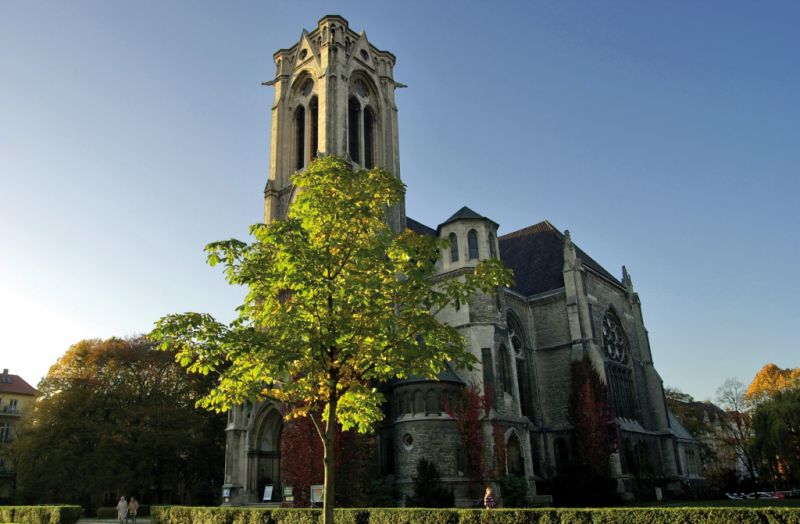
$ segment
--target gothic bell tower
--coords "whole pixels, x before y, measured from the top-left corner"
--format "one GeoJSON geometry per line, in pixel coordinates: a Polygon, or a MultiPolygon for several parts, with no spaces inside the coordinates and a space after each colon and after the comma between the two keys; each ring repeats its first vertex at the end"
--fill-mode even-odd
{"type": "MultiPolygon", "coordinates": [[[[290,48],[277,51],[274,55],[276,74],[274,81],[275,96],[272,112],[269,176],[265,191],[265,223],[285,217],[296,191],[291,182],[291,174],[304,169],[316,155],[334,154],[351,161],[355,166],[365,168],[380,167],[400,178],[397,112],[394,91],[399,85],[393,80],[394,55],[370,44],[364,31],[357,33],[349,28],[347,20],[337,15],[328,15],[319,20],[317,28],[310,32],[303,30],[299,41],[290,48]]],[[[405,228],[405,211],[403,203],[388,211],[388,220],[393,230],[399,231],[405,228]]]]}

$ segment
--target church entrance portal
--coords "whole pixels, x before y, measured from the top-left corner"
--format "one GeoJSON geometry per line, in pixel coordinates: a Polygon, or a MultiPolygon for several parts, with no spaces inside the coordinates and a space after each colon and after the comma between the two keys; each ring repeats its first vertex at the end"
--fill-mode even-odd
{"type": "Polygon", "coordinates": [[[264,415],[259,422],[259,426],[256,433],[257,437],[251,450],[251,463],[255,466],[252,470],[251,478],[254,481],[250,484],[255,487],[255,496],[258,502],[282,501],[282,491],[280,455],[280,441],[282,429],[282,418],[279,412],[272,407],[268,407],[264,415]],[[266,486],[272,486],[271,496],[264,500],[266,486]]]}

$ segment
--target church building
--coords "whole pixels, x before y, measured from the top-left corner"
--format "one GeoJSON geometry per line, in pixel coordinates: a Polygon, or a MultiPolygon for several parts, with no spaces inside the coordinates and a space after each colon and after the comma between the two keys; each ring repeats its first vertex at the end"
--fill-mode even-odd
{"type": "MultiPolygon", "coordinates": [[[[472,370],[456,369],[446,363],[438,381],[409,379],[386,384],[387,418],[378,432],[382,473],[396,488],[398,505],[410,494],[419,458],[435,462],[443,482],[453,488],[457,505],[472,505],[461,437],[444,401],[463,388],[474,387],[490,398],[490,410],[483,423],[499,430],[505,450],[505,472],[527,479],[530,501],[537,500],[537,482],[556,478],[575,457],[572,428],[568,415],[571,363],[587,356],[606,386],[618,430],[619,449],[611,455],[611,472],[622,495],[631,495],[633,479],[647,463],[647,475],[667,491],[700,479],[696,457],[696,441],[667,410],[661,378],[656,370],[638,295],[625,266],[618,277],[605,269],[574,243],[569,231],[562,231],[546,220],[519,230],[501,234],[497,223],[466,206],[456,211],[439,225],[426,225],[406,216],[402,204],[390,210],[388,220],[394,231],[409,230],[450,240],[439,262],[437,279],[458,278],[482,260],[497,257],[514,272],[514,285],[493,295],[479,295],[468,303],[456,304],[439,313],[439,319],[459,329],[479,364],[472,370]]],[[[364,32],[355,33],[343,17],[332,15],[321,18],[313,31],[303,31],[297,44],[274,53],[276,70],[272,110],[269,176],[265,191],[264,222],[284,218],[295,194],[290,175],[304,168],[316,154],[336,154],[363,168],[380,167],[400,178],[398,121],[393,72],[396,56],[371,44],[364,32]]],[[[271,501],[282,501],[281,462],[292,458],[279,456],[282,422],[279,406],[271,400],[237,407],[229,412],[224,489],[226,504],[261,503],[265,486],[271,485],[271,501]]]]}

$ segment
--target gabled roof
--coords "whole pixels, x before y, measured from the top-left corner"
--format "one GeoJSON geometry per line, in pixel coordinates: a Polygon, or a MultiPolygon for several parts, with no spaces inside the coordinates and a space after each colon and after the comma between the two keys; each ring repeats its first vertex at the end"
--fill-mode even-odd
{"type": "Polygon", "coordinates": [[[34,396],[38,394],[38,391],[27,383],[27,382],[17,375],[10,374],[9,375],[6,369],[0,377],[0,394],[5,393],[28,395],[34,396]]]}
{"type": "Polygon", "coordinates": [[[466,206],[464,206],[444,222],[437,227],[437,231],[441,229],[441,227],[450,223],[460,220],[468,219],[479,220],[485,220],[493,224],[494,224],[497,228],[498,224],[488,218],[483,216],[472,210],[466,206]]]}
{"type": "Polygon", "coordinates": [[[695,441],[695,439],[687,429],[682,425],[678,419],[672,412],[668,410],[669,425],[674,435],[678,438],[688,440],[695,441]]]}
{"type": "MultiPolygon", "coordinates": [[[[564,235],[547,220],[499,237],[501,258],[504,264],[514,271],[514,282],[513,290],[523,295],[528,296],[564,287],[563,273],[564,259],[564,235]]],[[[621,285],[619,281],[576,245],[576,252],[582,263],[612,282],[621,285]]]]}
{"type": "Polygon", "coordinates": [[[409,217],[406,217],[406,227],[411,230],[420,235],[436,236],[436,230],[417,221],[409,217]]]}
{"type": "Polygon", "coordinates": [[[426,378],[417,376],[413,376],[403,379],[395,379],[389,382],[391,386],[399,386],[413,383],[426,382],[448,382],[462,385],[466,385],[454,370],[449,362],[445,362],[445,367],[437,376],[437,380],[433,380],[426,378]]]}

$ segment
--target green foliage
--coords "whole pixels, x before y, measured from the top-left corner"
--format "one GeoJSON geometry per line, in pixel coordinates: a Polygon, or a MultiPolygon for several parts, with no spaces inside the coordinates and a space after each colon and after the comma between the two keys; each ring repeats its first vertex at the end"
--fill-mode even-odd
{"type": "Polygon", "coordinates": [[[381,170],[353,170],[347,162],[335,156],[318,158],[291,179],[298,192],[286,219],[251,227],[254,243],[232,240],[210,243],[206,249],[210,265],[222,264],[229,284],[246,287],[248,292],[237,319],[226,325],[205,314],[191,313],[169,315],[159,320],[150,336],[164,349],[176,350],[176,359],[191,372],[220,374],[215,388],[198,404],[221,412],[244,402],[270,398],[284,402],[289,410],[287,418],[311,416],[326,449],[325,508],[331,508],[335,427],[368,432],[383,416],[381,405],[385,400],[375,384],[412,375],[434,379],[448,360],[460,366],[471,366],[475,362],[458,331],[437,321],[434,314],[456,299],[465,301],[476,292],[490,292],[511,282],[510,272],[497,260],[484,261],[463,278],[446,280],[434,286],[435,264],[444,246],[434,239],[408,230],[396,235],[385,222],[385,210],[402,202],[405,187],[397,178],[381,170]]]}
{"type": "Polygon", "coordinates": [[[251,227],[255,240],[251,245],[234,239],[207,245],[210,264],[223,264],[229,284],[246,286],[250,292],[239,309],[239,318],[227,326],[207,315],[192,313],[162,317],[151,335],[165,349],[177,349],[177,359],[192,372],[220,372],[218,385],[201,403],[206,407],[223,411],[246,400],[269,397],[286,402],[292,410],[290,416],[305,416],[336,398],[337,418],[345,430],[355,427],[365,432],[382,416],[380,406],[384,399],[372,384],[411,375],[434,378],[448,359],[464,366],[474,363],[456,329],[439,323],[431,314],[457,298],[464,301],[477,290],[488,291],[510,282],[510,274],[495,260],[482,263],[468,279],[447,281],[437,288],[431,287],[440,246],[434,239],[406,231],[396,236],[384,222],[384,209],[400,201],[405,188],[397,178],[381,170],[352,170],[344,160],[331,156],[318,159],[292,179],[301,189],[286,219],[251,227]]]}
{"type": "MultiPolygon", "coordinates": [[[[623,522],[633,524],[728,524],[732,522],[739,524],[800,524],[800,508],[728,508],[706,507],[671,507],[667,508],[596,508],[590,509],[564,508],[502,509],[481,510],[473,509],[455,509],[375,508],[355,510],[341,509],[336,510],[336,520],[344,524],[524,524],[530,523],[553,524],[557,523],[608,524],[623,522]]],[[[318,510],[280,510],[237,508],[190,508],[172,507],[153,510],[153,524],[318,524],[322,513],[318,510]]]]}
{"type": "Polygon", "coordinates": [[[152,349],[144,339],[111,339],[106,341],[86,340],[72,346],[49,371],[38,387],[42,395],[32,414],[32,424],[15,443],[19,462],[16,466],[18,495],[24,502],[38,503],[56,500],[93,506],[91,496],[111,490],[145,499],[151,496],[157,500],[161,493],[168,491],[179,501],[212,501],[215,494],[206,493],[215,477],[219,486],[223,465],[224,418],[195,408],[194,403],[210,389],[209,377],[190,377],[175,363],[171,355],[152,349]]]}
{"type": "Polygon", "coordinates": [[[775,484],[781,487],[793,487],[800,484],[800,388],[776,391],[770,398],[766,399],[756,408],[752,418],[752,426],[754,434],[751,446],[752,451],[766,467],[775,484]]]}
{"type": "Polygon", "coordinates": [[[439,472],[434,463],[429,461],[424,458],[420,458],[417,465],[417,475],[413,478],[414,484],[414,490],[413,495],[408,501],[408,505],[412,507],[428,508],[451,507],[454,503],[454,494],[452,490],[442,485],[439,472]]]}
{"type": "Polygon", "coordinates": [[[7,523],[12,522],[22,524],[75,524],[81,516],[81,510],[80,506],[0,506],[0,522],[7,523]]]}
{"type": "Polygon", "coordinates": [[[527,486],[527,482],[525,478],[515,475],[504,475],[499,481],[502,496],[503,506],[509,508],[523,507],[526,503],[527,486]]]}

